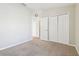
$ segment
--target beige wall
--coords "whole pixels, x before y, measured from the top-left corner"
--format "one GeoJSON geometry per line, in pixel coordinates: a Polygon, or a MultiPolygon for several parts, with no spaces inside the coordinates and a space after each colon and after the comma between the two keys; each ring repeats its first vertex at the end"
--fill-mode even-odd
{"type": "Polygon", "coordinates": [[[75,44],[75,33],[74,35],[75,31],[75,20],[74,22],[75,16],[74,18],[75,14],[75,5],[74,4],[69,6],[58,8],[51,8],[47,10],[43,10],[41,16],[53,16],[57,15],[66,14],[68,13],[70,18],[69,21],[69,40],[70,38],[69,43],[71,44],[75,44]]]}
{"type": "Polygon", "coordinates": [[[76,15],[75,28],[75,33],[76,43],[76,47],[79,53],[79,4],[76,4],[76,15]]]}

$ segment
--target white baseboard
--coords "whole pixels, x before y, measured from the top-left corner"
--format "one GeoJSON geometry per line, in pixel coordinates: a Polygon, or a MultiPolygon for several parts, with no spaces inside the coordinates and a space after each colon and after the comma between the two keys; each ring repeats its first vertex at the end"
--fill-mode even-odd
{"type": "Polygon", "coordinates": [[[77,51],[79,56],[79,48],[78,50],[77,46],[75,46],[75,47],[77,51]]]}
{"type": "Polygon", "coordinates": [[[0,50],[2,50],[13,47],[24,43],[32,40],[31,38],[30,40],[21,42],[14,44],[10,45],[6,47],[0,48],[0,50]]]}
{"type": "MultiPolygon", "coordinates": [[[[66,45],[70,46],[74,46],[75,48],[75,44],[68,44],[55,41],[50,41],[53,42],[54,42],[66,45]]],[[[48,41],[50,40],[46,40],[44,41],[48,41]]]]}

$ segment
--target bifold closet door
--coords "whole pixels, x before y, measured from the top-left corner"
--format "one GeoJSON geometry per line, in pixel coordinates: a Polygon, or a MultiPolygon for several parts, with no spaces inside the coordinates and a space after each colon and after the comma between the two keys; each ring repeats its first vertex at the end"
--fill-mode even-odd
{"type": "Polygon", "coordinates": [[[61,15],[59,16],[58,17],[58,41],[62,43],[68,44],[69,42],[69,15],[61,15]]]}
{"type": "Polygon", "coordinates": [[[49,40],[52,41],[57,42],[58,41],[57,38],[57,16],[53,16],[55,17],[49,17],[49,40]]]}
{"type": "Polygon", "coordinates": [[[42,17],[40,20],[40,39],[43,40],[48,40],[48,17],[42,17]]]}

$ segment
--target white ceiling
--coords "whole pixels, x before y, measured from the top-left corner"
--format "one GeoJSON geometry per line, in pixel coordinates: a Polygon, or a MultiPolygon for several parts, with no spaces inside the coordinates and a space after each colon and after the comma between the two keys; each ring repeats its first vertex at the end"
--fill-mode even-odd
{"type": "Polygon", "coordinates": [[[31,9],[46,9],[51,8],[62,7],[72,5],[72,3],[25,3],[25,5],[31,9]]]}

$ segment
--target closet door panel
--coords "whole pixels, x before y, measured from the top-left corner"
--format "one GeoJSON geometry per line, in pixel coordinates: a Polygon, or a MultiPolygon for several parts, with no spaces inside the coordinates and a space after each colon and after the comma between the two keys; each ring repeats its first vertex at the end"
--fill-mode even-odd
{"type": "Polygon", "coordinates": [[[48,17],[42,17],[40,21],[40,39],[43,40],[48,40],[48,17]]]}
{"type": "Polygon", "coordinates": [[[62,16],[58,16],[58,41],[62,43],[68,44],[69,42],[69,16],[67,15],[60,15],[62,16]]]}
{"type": "Polygon", "coordinates": [[[57,42],[57,16],[53,17],[49,17],[49,39],[50,41],[54,41],[57,42]]]}

